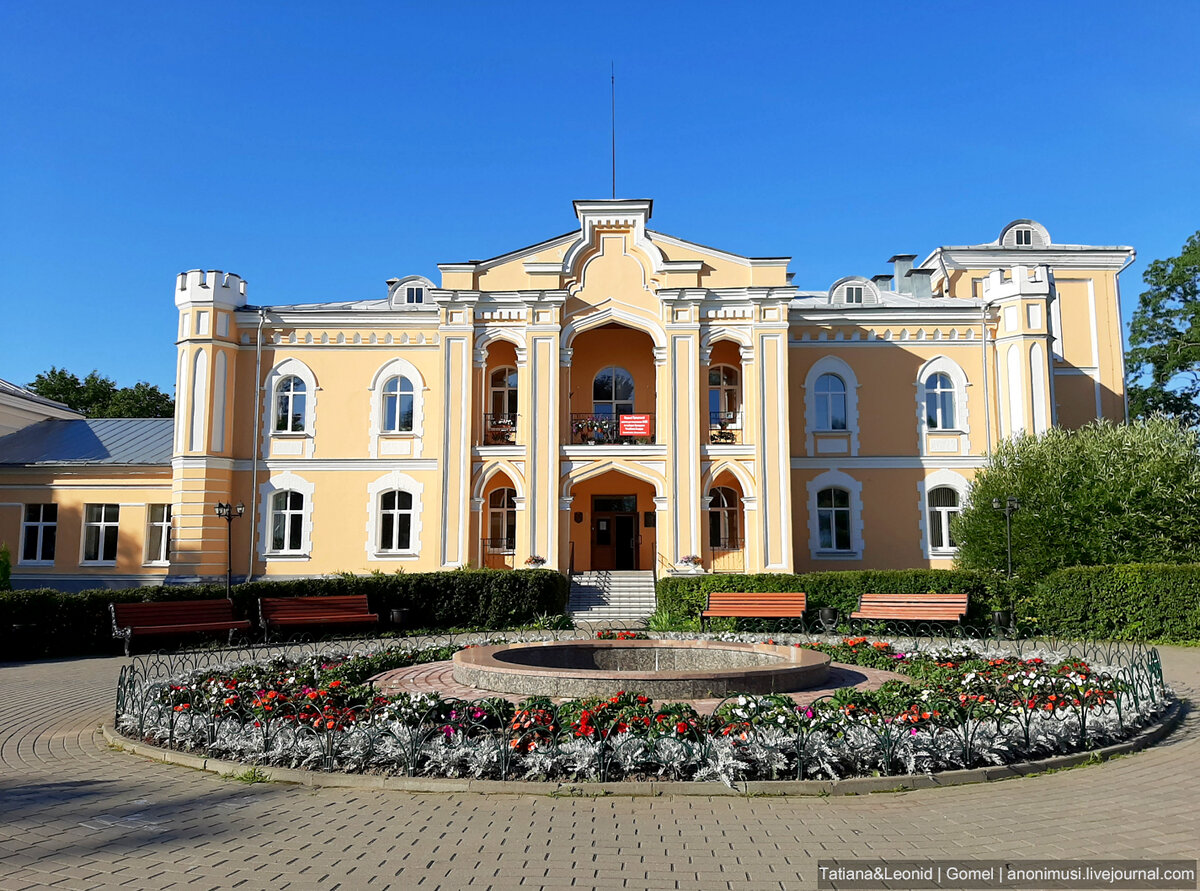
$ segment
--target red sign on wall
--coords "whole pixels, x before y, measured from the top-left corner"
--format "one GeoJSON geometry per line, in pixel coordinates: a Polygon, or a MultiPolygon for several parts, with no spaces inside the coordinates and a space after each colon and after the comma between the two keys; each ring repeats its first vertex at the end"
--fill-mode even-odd
{"type": "Polygon", "coordinates": [[[624,414],[619,416],[619,435],[637,437],[639,436],[651,436],[651,416],[647,414],[624,414]]]}

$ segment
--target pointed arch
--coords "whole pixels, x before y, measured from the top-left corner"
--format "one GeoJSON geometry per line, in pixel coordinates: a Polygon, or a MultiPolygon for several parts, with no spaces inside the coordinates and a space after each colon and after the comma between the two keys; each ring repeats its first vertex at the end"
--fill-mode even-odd
{"type": "Polygon", "coordinates": [[[486,464],[479,473],[472,491],[472,497],[477,500],[482,499],[490,481],[498,474],[503,473],[509,480],[516,493],[517,498],[523,502],[526,496],[526,490],[524,477],[509,460],[497,460],[486,464]]]}
{"type": "Polygon", "coordinates": [[[655,497],[665,497],[666,484],[662,477],[643,467],[633,464],[619,464],[613,460],[604,462],[591,462],[579,468],[573,468],[562,478],[561,493],[562,498],[569,498],[575,485],[613,471],[650,484],[655,488],[655,497]]]}
{"type": "Polygon", "coordinates": [[[575,338],[581,334],[611,323],[617,323],[649,335],[656,347],[665,348],[667,344],[665,331],[657,321],[616,307],[611,304],[598,308],[581,316],[575,316],[563,327],[562,341],[564,348],[570,348],[575,338]]]}
{"type": "Polygon", "coordinates": [[[740,462],[729,460],[723,460],[716,462],[712,462],[703,477],[701,488],[702,492],[707,492],[715,483],[722,473],[728,472],[737,479],[741,487],[743,499],[753,499],[757,496],[753,477],[740,462]]]}

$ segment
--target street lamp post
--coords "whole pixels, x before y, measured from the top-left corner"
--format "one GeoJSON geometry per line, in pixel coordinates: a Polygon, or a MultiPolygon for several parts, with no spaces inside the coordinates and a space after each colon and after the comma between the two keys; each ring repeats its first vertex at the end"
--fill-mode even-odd
{"type": "Polygon", "coordinates": [[[1013,574],[1012,567],[1011,519],[1013,514],[1019,510],[1022,505],[1015,496],[1008,496],[1003,503],[999,498],[994,498],[992,502],[993,509],[1005,514],[1007,559],[1007,576],[1011,580],[1013,574]]]}
{"type": "Polygon", "coordinates": [[[244,504],[240,502],[235,506],[229,503],[218,502],[215,508],[216,515],[227,522],[227,559],[226,592],[227,599],[231,599],[232,553],[232,522],[235,517],[241,517],[245,509],[244,504]]]}

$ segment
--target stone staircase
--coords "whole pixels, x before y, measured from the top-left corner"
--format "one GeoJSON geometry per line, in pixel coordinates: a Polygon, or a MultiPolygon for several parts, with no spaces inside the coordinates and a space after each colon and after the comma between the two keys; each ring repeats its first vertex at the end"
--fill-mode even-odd
{"type": "Polygon", "coordinates": [[[580,573],[573,576],[567,609],[577,622],[644,619],[655,611],[656,605],[654,574],[650,571],[600,571],[580,573]]]}

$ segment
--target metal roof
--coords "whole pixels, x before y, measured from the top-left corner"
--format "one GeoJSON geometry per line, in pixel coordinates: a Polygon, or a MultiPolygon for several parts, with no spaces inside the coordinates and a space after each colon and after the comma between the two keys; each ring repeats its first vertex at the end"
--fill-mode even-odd
{"type": "Polygon", "coordinates": [[[57,408],[67,411],[72,411],[66,404],[52,400],[5,380],[0,379],[0,394],[6,395],[57,408]]]}
{"type": "Polygon", "coordinates": [[[170,465],[173,449],[173,418],[140,418],[136,419],[96,419],[44,420],[0,438],[0,465],[100,464],[105,465],[170,465]]]}

